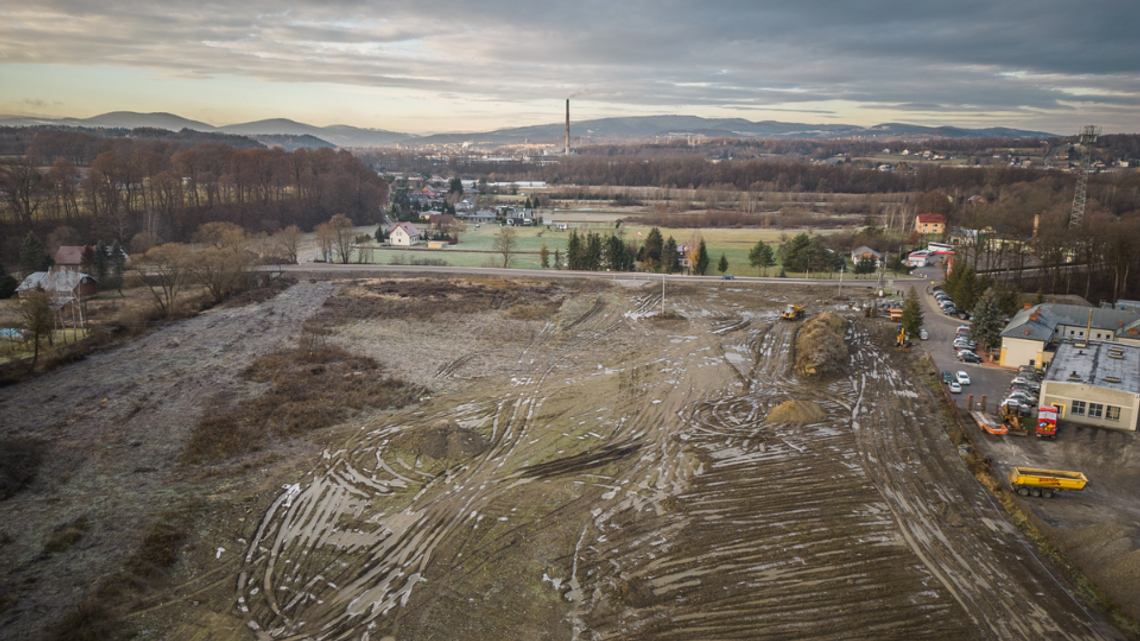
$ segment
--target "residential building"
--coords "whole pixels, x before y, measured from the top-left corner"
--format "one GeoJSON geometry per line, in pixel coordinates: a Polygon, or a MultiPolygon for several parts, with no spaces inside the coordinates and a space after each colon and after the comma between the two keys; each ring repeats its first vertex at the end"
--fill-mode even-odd
{"type": "Polygon", "coordinates": [[[418,244],[421,239],[421,231],[411,223],[407,222],[400,222],[393,227],[389,234],[389,240],[392,245],[397,246],[410,246],[418,244]]]}
{"type": "Polygon", "coordinates": [[[1043,381],[1040,397],[1040,405],[1058,407],[1060,418],[1070,422],[1131,431],[1137,430],[1137,418],[1140,414],[1140,346],[1110,342],[1092,343],[1066,343],[1059,345],[1053,357],[1051,365],[1043,381]]]}
{"type": "Polygon", "coordinates": [[[925,213],[927,214],[920,214],[916,217],[915,228],[919,234],[929,234],[940,235],[945,232],[946,222],[945,218],[940,214],[925,213]]]}
{"type": "Polygon", "coordinates": [[[876,270],[877,269],[881,268],[883,258],[882,254],[866,246],[861,246],[852,251],[851,256],[852,263],[857,264],[866,258],[875,261],[876,270]]]}
{"type": "Polygon", "coordinates": [[[41,271],[32,274],[25,278],[17,288],[16,293],[22,297],[25,293],[39,289],[46,291],[59,309],[79,299],[94,296],[97,292],[97,282],[92,276],[75,271],[61,271],[51,272],[41,271]]]}
{"type": "Polygon", "coordinates": [[[66,271],[80,271],[84,253],[87,246],[60,246],[56,253],[54,260],[57,270],[66,271]]]}

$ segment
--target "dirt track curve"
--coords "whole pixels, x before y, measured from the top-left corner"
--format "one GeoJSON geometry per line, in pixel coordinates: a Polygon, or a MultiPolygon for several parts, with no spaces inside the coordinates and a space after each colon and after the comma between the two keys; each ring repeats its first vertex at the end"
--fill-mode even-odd
{"type": "Polygon", "coordinates": [[[769,298],[750,289],[690,287],[670,296],[669,304],[689,320],[653,321],[661,294],[643,290],[613,290],[571,298],[554,317],[496,356],[513,362],[506,378],[480,376],[484,353],[452,354],[431,371],[464,384],[390,420],[365,424],[324,453],[304,481],[284,488],[249,539],[232,602],[247,626],[265,639],[498,638],[539,639],[921,639],[1112,639],[1122,635],[1071,597],[999,513],[959,460],[936,421],[937,409],[929,394],[872,341],[869,320],[851,318],[848,337],[852,352],[848,376],[825,385],[797,381],[789,362],[796,324],[776,319],[783,297],[769,298]],[[430,461],[391,448],[394,435],[443,421],[481,433],[490,444],[484,453],[463,461],[430,461]],[[777,425],[763,420],[772,408],[790,399],[815,401],[829,416],[818,423],[777,425]]]}

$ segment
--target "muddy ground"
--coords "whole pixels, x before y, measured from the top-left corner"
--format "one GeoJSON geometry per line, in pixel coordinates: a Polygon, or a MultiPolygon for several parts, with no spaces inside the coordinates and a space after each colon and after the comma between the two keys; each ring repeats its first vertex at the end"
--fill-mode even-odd
{"type": "Polygon", "coordinates": [[[883,327],[853,314],[827,290],[724,283],[678,286],[667,292],[667,309],[683,318],[659,321],[660,289],[578,284],[374,280],[299,284],[271,301],[242,308],[216,310],[26,384],[0,391],[1,437],[34,435],[48,443],[47,461],[32,485],[0,505],[5,541],[0,550],[9,605],[0,616],[0,638],[40,637],[137,546],[141,531],[167,505],[193,496],[204,504],[167,585],[137,605],[127,620],[146,638],[209,639],[916,639],[1122,639],[1102,613],[1072,597],[1069,587],[1010,526],[961,462],[938,422],[937,403],[911,372],[910,355],[886,351],[883,327]],[[266,391],[239,375],[257,356],[296,343],[304,321],[328,331],[328,339],[431,391],[405,409],[356,411],[347,421],[216,466],[184,466],[178,458],[206,402],[223,391],[231,403],[266,391]],[[820,382],[800,380],[790,366],[797,323],[777,319],[790,295],[816,313],[831,308],[846,319],[850,359],[844,375],[820,382]],[[816,403],[826,416],[812,422],[768,421],[769,412],[792,400],[816,403]],[[89,525],[78,542],[62,553],[44,554],[45,540],[81,515],[89,525]]]}

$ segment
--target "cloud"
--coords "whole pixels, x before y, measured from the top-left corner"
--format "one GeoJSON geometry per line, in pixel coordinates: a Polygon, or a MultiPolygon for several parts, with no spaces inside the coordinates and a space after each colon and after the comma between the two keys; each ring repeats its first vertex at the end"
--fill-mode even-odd
{"type": "Polygon", "coordinates": [[[987,111],[1014,113],[1065,112],[1075,104],[1106,108],[1140,104],[1140,40],[1133,31],[1140,22],[1140,4],[1132,0],[1105,0],[1087,5],[1057,0],[959,0],[930,3],[896,0],[778,3],[737,0],[695,2],[635,0],[605,3],[431,0],[409,4],[357,0],[220,3],[166,0],[93,3],[83,0],[47,0],[5,8],[0,15],[0,59],[3,63],[126,66],[204,80],[228,73],[258,80],[428,91],[506,102],[581,95],[593,103],[641,109],[657,107],[808,111],[813,103],[840,101],[907,114],[936,112],[981,117],[987,111]]]}

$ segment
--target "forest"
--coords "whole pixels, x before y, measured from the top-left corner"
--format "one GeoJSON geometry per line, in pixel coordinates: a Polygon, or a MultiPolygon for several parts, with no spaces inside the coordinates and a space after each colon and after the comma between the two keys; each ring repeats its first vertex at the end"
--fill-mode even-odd
{"type": "Polygon", "coordinates": [[[0,189],[3,199],[0,219],[3,259],[11,263],[26,232],[32,229],[42,237],[62,225],[76,230],[79,243],[117,242],[133,250],[166,242],[187,242],[204,222],[232,222],[251,232],[272,232],[293,225],[308,230],[340,213],[360,224],[377,222],[388,197],[388,184],[368,166],[347,151],[267,148],[246,138],[185,131],[135,130],[125,135],[109,135],[105,132],[41,128],[0,128],[0,146],[8,156],[0,160],[0,189]]]}

